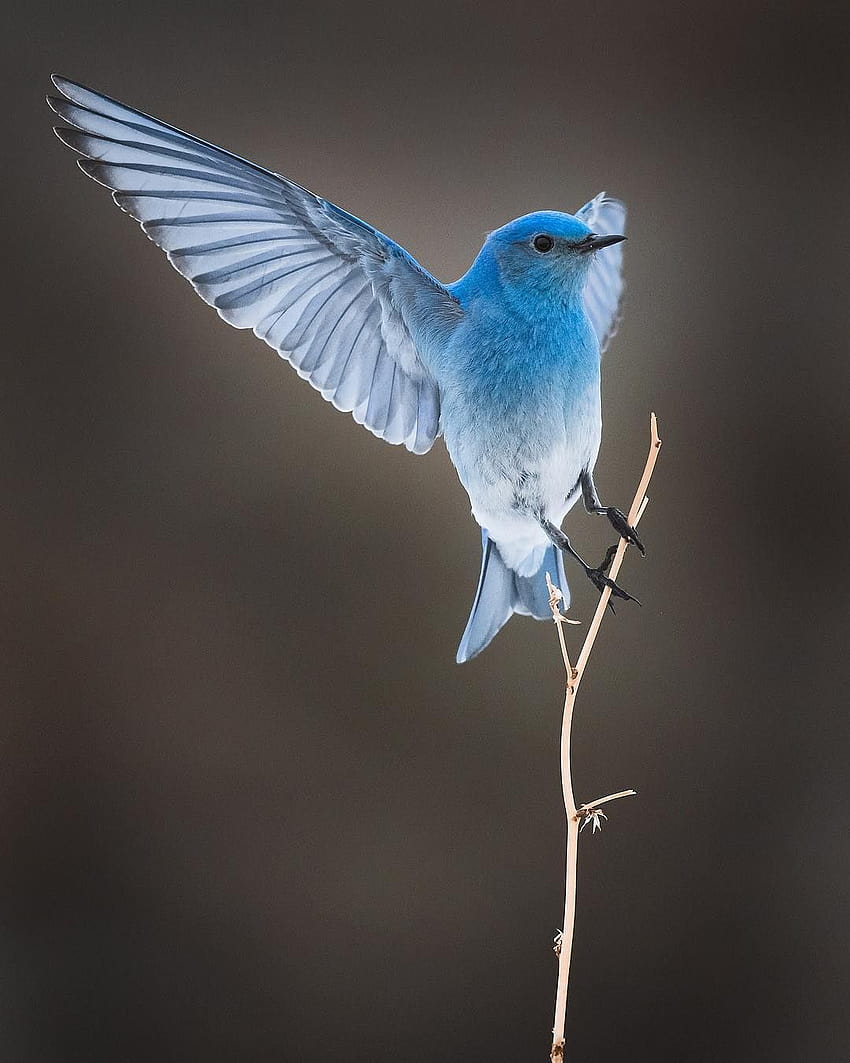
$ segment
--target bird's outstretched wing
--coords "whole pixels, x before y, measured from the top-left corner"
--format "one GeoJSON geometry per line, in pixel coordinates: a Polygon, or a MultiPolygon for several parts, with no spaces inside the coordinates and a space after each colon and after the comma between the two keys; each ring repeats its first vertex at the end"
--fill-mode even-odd
{"type": "MultiPolygon", "coordinates": [[[[605,249],[604,253],[595,255],[589,273],[584,293],[585,308],[599,339],[600,348],[603,352],[617,331],[620,318],[620,306],[623,289],[622,267],[623,255],[622,244],[616,244],[605,249]]],[[[592,231],[600,235],[625,234],[626,209],[623,203],[608,197],[604,191],[577,211],[575,216],[582,220],[592,231]]]]}
{"type": "Polygon", "coordinates": [[[429,449],[440,431],[439,392],[413,339],[411,325],[428,319],[432,327],[450,328],[462,312],[453,297],[401,247],[375,229],[295,183],[65,78],[52,78],[63,99],[47,97],[51,108],[75,129],[57,128],[59,138],[84,157],[77,161],[84,173],[112,190],[115,202],[139,222],[150,239],[165,251],[171,263],[224,320],[238,328],[249,328],[284,357],[327,399],[378,436],[420,454],[429,449]]]}

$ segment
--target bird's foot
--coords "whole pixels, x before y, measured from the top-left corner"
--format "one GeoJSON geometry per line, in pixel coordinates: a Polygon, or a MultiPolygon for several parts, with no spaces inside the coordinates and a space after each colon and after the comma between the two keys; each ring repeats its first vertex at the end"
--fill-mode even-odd
{"type": "Polygon", "coordinates": [[[615,507],[605,507],[605,513],[616,532],[630,544],[636,546],[643,557],[646,553],[645,548],[638,536],[636,530],[628,522],[626,515],[619,509],[615,507]]]}
{"type": "MultiPolygon", "coordinates": [[[[586,574],[593,584],[601,593],[607,586],[611,591],[611,596],[641,604],[639,600],[621,587],[607,575],[617,550],[616,544],[609,548],[603,560],[596,568],[586,567],[586,574]]],[[[613,606],[609,598],[609,606],[614,613],[613,606]]]]}

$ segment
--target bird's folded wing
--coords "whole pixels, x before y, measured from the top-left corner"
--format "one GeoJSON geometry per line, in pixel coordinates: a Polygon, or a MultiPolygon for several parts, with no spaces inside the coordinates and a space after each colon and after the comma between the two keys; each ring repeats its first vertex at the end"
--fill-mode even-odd
{"type": "MultiPolygon", "coordinates": [[[[616,332],[620,318],[620,306],[623,289],[622,267],[623,257],[622,243],[605,248],[603,253],[595,255],[589,273],[584,293],[584,306],[599,339],[600,348],[603,352],[616,332]]],[[[609,197],[603,192],[577,211],[575,216],[579,218],[594,232],[600,235],[625,234],[626,209],[623,203],[609,197]]]]}
{"type": "Polygon", "coordinates": [[[77,162],[83,172],[112,190],[115,202],[138,221],[151,240],[164,250],[172,264],[223,319],[238,328],[249,328],[284,357],[329,401],[390,443],[401,443],[417,454],[429,450],[440,431],[439,391],[412,337],[411,324],[427,320],[431,329],[450,328],[462,312],[453,297],[399,245],[363,222],[291,181],[64,78],[53,78],[64,99],[48,97],[51,108],[75,129],[57,128],[59,138],[84,157],[77,162]]]}

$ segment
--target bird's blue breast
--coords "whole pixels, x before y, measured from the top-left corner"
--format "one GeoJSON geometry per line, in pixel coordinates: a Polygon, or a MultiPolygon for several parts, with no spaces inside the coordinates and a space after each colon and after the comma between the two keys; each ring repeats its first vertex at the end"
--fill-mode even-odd
{"type": "Polygon", "coordinates": [[[533,430],[535,421],[562,420],[571,404],[571,398],[599,386],[599,344],[581,306],[540,307],[536,313],[518,314],[509,307],[488,304],[487,300],[475,300],[465,308],[465,315],[440,356],[439,375],[443,400],[444,421],[455,413],[477,421],[493,421],[491,428],[521,420],[525,431],[533,430]]]}
{"type": "MultiPolygon", "coordinates": [[[[596,336],[581,307],[540,308],[537,314],[521,315],[502,305],[473,300],[442,355],[440,369],[443,434],[461,479],[471,496],[491,486],[525,482],[551,463],[553,451],[566,453],[564,479],[577,475],[598,440],[599,394],[599,350],[596,336]],[[574,441],[574,460],[568,455],[574,441]]],[[[562,487],[565,493],[574,481],[562,487]]]]}

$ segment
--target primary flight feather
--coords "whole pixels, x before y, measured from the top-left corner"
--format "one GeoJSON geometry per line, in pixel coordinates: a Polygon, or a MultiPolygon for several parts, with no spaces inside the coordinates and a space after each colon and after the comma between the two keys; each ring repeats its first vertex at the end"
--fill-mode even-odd
{"type": "Polygon", "coordinates": [[[475,602],[456,657],[463,662],[481,651],[515,611],[543,619],[551,616],[544,573],[550,572],[568,596],[562,556],[571,553],[598,587],[609,585],[623,598],[629,595],[579,558],[559,526],[581,492],[588,510],[606,514],[619,532],[643,548],[620,510],[600,504],[592,476],[601,437],[600,354],[615,331],[621,294],[623,205],[601,193],[573,215],[548,210],[527,215],[490,234],[468,273],[454,284],[442,285],[389,237],[300,185],[72,81],[53,76],[61,97],[47,97],[51,108],[71,126],[55,129],[60,139],[78,153],[81,170],[106,187],[207,303],[236,328],[251,328],[332,403],[381,438],[421,455],[442,434],[482,530],[482,565],[475,602]]]}

